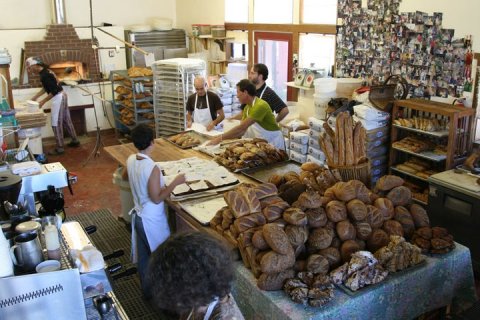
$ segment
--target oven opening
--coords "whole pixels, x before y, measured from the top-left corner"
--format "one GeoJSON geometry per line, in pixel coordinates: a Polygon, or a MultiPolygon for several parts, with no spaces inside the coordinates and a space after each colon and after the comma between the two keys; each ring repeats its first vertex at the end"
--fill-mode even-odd
{"type": "Polygon", "coordinates": [[[50,68],[55,74],[59,82],[66,80],[80,82],[87,80],[89,80],[88,68],[87,68],[86,64],[79,61],[68,61],[64,62],[61,62],[50,64],[50,68]]]}

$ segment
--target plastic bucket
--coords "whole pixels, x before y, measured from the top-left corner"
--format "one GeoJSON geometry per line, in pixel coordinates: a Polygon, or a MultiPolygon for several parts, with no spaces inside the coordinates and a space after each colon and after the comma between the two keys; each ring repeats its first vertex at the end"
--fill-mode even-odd
{"type": "MultiPolygon", "coordinates": [[[[41,135],[36,137],[29,137],[28,146],[29,149],[31,153],[36,155],[41,154],[43,154],[43,150],[42,139],[41,135]]],[[[19,138],[19,144],[22,145],[26,138],[19,138]]]]}
{"type": "Polygon", "coordinates": [[[315,91],[317,94],[328,93],[329,93],[336,90],[337,84],[336,79],[334,78],[319,78],[314,80],[315,91]]]}
{"type": "Polygon", "coordinates": [[[335,95],[327,96],[319,95],[315,94],[313,95],[314,99],[314,104],[315,118],[323,120],[326,119],[326,114],[328,106],[328,102],[333,98],[336,96],[335,95]]]}
{"type": "Polygon", "coordinates": [[[130,210],[134,207],[134,203],[129,182],[128,180],[122,180],[122,168],[118,168],[113,174],[113,178],[112,180],[113,184],[118,185],[120,190],[120,198],[122,214],[122,218],[127,222],[131,222],[131,218],[129,214],[130,210]]]}

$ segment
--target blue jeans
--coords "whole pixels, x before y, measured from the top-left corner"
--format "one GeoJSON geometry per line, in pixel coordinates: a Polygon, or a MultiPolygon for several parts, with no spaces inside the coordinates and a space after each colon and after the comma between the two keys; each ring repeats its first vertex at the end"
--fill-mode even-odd
{"type": "Polygon", "coordinates": [[[142,219],[137,215],[135,215],[135,225],[137,244],[137,256],[138,254],[137,268],[139,275],[143,293],[146,298],[150,297],[149,283],[145,280],[149,260],[151,253],[147,238],[144,229],[142,219]]]}

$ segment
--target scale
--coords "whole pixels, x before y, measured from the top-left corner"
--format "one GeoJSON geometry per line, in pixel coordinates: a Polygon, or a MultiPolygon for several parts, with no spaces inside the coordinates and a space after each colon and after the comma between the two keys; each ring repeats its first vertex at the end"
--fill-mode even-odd
{"type": "Polygon", "coordinates": [[[453,169],[433,175],[428,178],[429,184],[429,197],[427,210],[430,220],[432,226],[442,226],[447,227],[450,233],[454,236],[454,240],[468,247],[472,255],[472,260],[473,266],[476,271],[480,271],[480,234],[478,231],[480,228],[480,185],[476,182],[479,178],[475,175],[463,171],[458,169],[453,169]]]}

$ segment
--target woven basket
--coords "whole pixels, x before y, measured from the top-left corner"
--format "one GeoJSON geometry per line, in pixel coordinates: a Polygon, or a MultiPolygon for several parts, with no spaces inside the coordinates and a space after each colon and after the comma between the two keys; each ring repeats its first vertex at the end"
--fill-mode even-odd
{"type": "Polygon", "coordinates": [[[363,182],[367,187],[370,187],[371,177],[370,166],[370,162],[368,159],[366,162],[358,165],[348,166],[342,166],[328,165],[330,169],[334,169],[338,170],[344,182],[351,180],[359,180],[363,182]]]}

